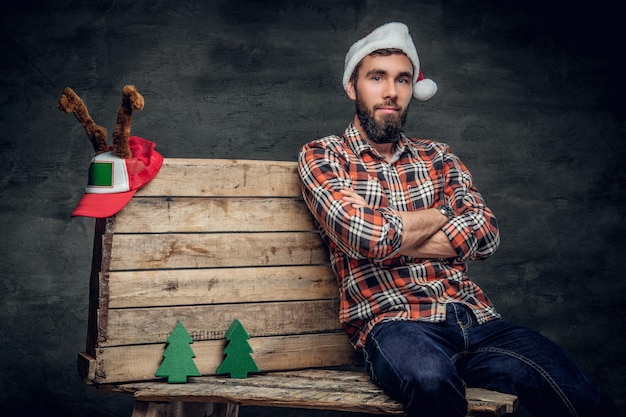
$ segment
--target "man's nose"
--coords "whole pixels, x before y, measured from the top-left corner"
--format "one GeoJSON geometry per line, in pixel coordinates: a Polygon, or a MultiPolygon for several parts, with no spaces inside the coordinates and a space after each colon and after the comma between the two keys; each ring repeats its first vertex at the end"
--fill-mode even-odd
{"type": "Polygon", "coordinates": [[[395,100],[398,96],[396,84],[394,80],[390,80],[385,84],[384,97],[386,99],[391,99],[395,100]]]}

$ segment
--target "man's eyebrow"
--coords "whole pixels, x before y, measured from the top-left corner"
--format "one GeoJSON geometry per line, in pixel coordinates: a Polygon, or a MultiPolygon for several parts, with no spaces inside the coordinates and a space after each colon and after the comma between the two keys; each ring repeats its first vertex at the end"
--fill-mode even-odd
{"type": "MultiPolygon", "coordinates": [[[[388,75],[388,73],[386,70],[378,69],[372,69],[366,73],[366,76],[369,77],[375,75],[388,75]]],[[[412,73],[407,71],[408,72],[401,72],[398,77],[403,77],[412,78],[412,73]]]]}
{"type": "Polygon", "coordinates": [[[366,75],[366,76],[379,75],[386,75],[387,73],[387,71],[380,69],[371,69],[373,70],[368,71],[366,75]]]}

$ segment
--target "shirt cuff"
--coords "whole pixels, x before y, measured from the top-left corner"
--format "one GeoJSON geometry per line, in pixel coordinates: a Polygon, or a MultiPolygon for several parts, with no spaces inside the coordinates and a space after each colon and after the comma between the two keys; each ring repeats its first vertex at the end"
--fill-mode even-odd
{"type": "Polygon", "coordinates": [[[391,253],[385,258],[390,258],[399,254],[400,247],[402,242],[403,226],[399,211],[391,208],[379,208],[374,210],[378,211],[386,221],[388,230],[387,231],[387,237],[392,249],[391,253]]]}
{"type": "Polygon", "coordinates": [[[467,222],[467,219],[462,216],[457,216],[446,223],[441,230],[445,233],[459,257],[463,261],[472,259],[477,248],[474,242],[474,227],[467,222]]]}

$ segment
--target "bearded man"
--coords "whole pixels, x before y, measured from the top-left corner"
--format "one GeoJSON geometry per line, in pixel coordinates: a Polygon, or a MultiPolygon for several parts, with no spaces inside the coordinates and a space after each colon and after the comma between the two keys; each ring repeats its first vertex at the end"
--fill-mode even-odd
{"type": "Polygon", "coordinates": [[[561,348],[537,332],[502,319],[487,296],[467,274],[467,261],[485,259],[495,252],[501,240],[495,217],[474,185],[470,172],[445,143],[407,137],[403,131],[410,99],[426,100],[436,93],[436,83],[423,77],[416,49],[406,25],[394,22],[378,28],[352,46],[346,56],[343,83],[347,95],[356,105],[355,117],[341,136],[329,136],[306,144],[300,152],[298,169],[303,185],[303,196],[330,251],[331,263],[339,282],[340,300],[339,319],[354,347],[363,352],[368,373],[374,382],[403,404],[408,416],[461,417],[466,415],[465,386],[480,387],[517,395],[522,405],[535,416],[617,416],[616,407],[603,391],[585,375],[561,348]]]}

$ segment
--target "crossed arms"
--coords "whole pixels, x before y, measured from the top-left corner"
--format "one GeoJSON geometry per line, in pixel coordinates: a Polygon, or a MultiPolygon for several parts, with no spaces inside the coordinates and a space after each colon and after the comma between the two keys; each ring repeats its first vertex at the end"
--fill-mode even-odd
{"type": "MultiPolygon", "coordinates": [[[[411,212],[407,211],[400,211],[398,214],[402,221],[404,231],[400,248],[399,254],[417,258],[448,258],[458,256],[449,239],[441,229],[449,220],[435,208],[411,212]]],[[[348,188],[344,188],[339,191],[343,195],[342,200],[351,204],[355,208],[364,208],[369,207],[366,200],[353,190],[348,188]]]]}
{"type": "Polygon", "coordinates": [[[383,260],[402,255],[417,258],[454,258],[460,261],[472,259],[483,259],[494,253],[500,243],[497,221],[472,183],[471,176],[459,159],[447,152],[447,146],[440,144],[430,145],[437,148],[437,175],[443,183],[438,185],[439,189],[421,197],[430,201],[429,205],[413,210],[399,210],[390,205],[383,204],[367,188],[367,173],[363,174],[363,169],[356,173],[347,172],[346,166],[360,162],[347,152],[339,141],[326,140],[312,142],[304,147],[300,155],[298,170],[303,182],[303,195],[308,206],[325,234],[338,249],[355,259],[383,260]],[[450,221],[434,207],[445,202],[453,207],[457,216],[450,221]]]}

